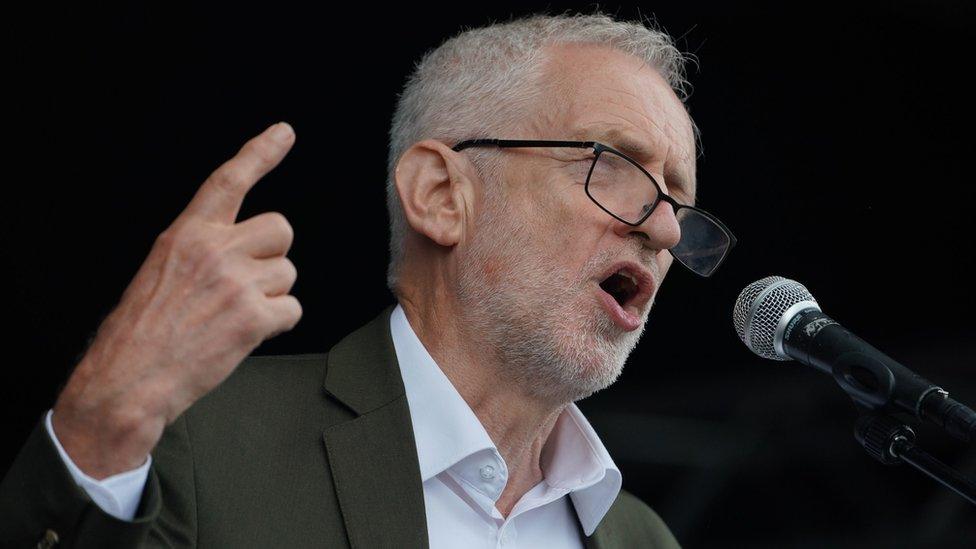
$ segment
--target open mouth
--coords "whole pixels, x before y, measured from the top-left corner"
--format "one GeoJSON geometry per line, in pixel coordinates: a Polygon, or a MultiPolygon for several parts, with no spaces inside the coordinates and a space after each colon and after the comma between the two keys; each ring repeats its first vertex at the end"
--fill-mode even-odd
{"type": "Polygon", "coordinates": [[[630,273],[623,269],[612,274],[600,283],[600,287],[613,298],[622,307],[628,305],[639,292],[640,286],[637,279],[630,273]]]}
{"type": "Polygon", "coordinates": [[[599,283],[604,307],[617,324],[626,330],[630,331],[638,329],[642,323],[642,313],[653,295],[654,281],[652,274],[645,268],[634,262],[625,261],[615,264],[605,272],[602,279],[599,283]]]}

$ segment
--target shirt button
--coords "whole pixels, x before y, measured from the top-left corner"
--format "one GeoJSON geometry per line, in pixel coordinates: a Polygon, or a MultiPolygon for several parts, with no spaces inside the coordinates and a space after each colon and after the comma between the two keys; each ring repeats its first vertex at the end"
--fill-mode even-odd
{"type": "Polygon", "coordinates": [[[59,537],[56,531],[49,529],[45,531],[44,536],[37,544],[37,547],[44,549],[52,548],[59,544],[59,537]]]}
{"type": "Polygon", "coordinates": [[[480,469],[480,475],[483,480],[487,481],[491,480],[495,478],[495,471],[494,467],[490,465],[486,465],[480,469]]]}

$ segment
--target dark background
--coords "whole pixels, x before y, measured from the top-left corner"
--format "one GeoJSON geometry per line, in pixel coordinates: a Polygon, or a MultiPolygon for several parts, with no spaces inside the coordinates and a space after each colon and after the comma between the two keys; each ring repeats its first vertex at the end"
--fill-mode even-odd
{"type": "MultiPolygon", "coordinates": [[[[700,61],[691,71],[690,111],[703,132],[704,153],[699,160],[700,204],[726,221],[741,243],[716,277],[703,281],[675,267],[664,286],[644,338],[617,385],[581,403],[624,473],[624,486],[655,507],[687,547],[956,547],[976,538],[976,511],[958,497],[906,467],[885,467],[869,458],[852,438],[855,408],[831,379],[795,363],[776,363],[755,357],[738,341],[731,324],[731,308],[741,287],[766,275],[779,274],[805,282],[829,315],[972,406],[976,403],[973,278],[972,96],[974,11],[968,3],[905,1],[794,5],[666,3],[602,7],[625,18],[651,15],[700,61]]],[[[384,196],[387,129],[396,94],[418,56],[458,30],[538,10],[593,9],[591,4],[494,3],[437,8],[360,6],[308,12],[270,4],[252,12],[243,7],[40,10],[10,17],[12,63],[7,64],[7,155],[1,223],[8,325],[0,386],[4,440],[14,443],[0,454],[0,471],[6,471],[19,445],[54,399],[90,335],[116,302],[160,231],[180,212],[204,177],[251,135],[282,118],[296,127],[298,142],[285,162],[249,194],[240,218],[275,209],[288,215],[297,235],[290,255],[301,273],[293,292],[304,304],[304,317],[296,329],[263,345],[256,354],[321,352],[393,301],[385,286],[387,230],[384,196]]],[[[928,451],[970,475],[976,474],[976,451],[922,425],[918,437],[928,451]]]]}

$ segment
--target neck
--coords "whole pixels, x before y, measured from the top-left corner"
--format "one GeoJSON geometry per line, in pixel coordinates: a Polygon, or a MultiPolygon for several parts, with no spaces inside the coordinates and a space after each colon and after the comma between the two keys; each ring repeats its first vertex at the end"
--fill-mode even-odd
{"type": "Polygon", "coordinates": [[[493,352],[486,352],[487,344],[455,321],[454,307],[446,306],[442,298],[436,303],[402,290],[398,298],[411,327],[437,364],[478,418],[505,461],[509,474],[506,486],[496,505],[503,516],[507,515],[522,496],[544,478],[540,463],[543,450],[558,417],[568,403],[543,401],[527,393],[502,375],[504,371],[493,352]]]}

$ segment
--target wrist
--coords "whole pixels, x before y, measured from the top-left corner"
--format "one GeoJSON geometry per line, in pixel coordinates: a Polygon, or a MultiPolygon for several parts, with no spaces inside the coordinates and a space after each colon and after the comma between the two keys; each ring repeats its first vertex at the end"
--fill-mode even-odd
{"type": "Polygon", "coordinates": [[[137,468],[145,463],[146,459],[158,441],[166,424],[165,418],[149,412],[150,408],[135,403],[107,402],[98,403],[73,397],[66,389],[55,404],[51,418],[53,429],[64,450],[79,469],[87,475],[98,480],[137,468]]]}

